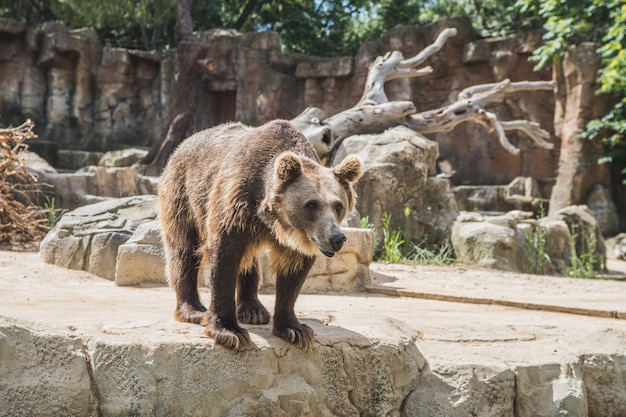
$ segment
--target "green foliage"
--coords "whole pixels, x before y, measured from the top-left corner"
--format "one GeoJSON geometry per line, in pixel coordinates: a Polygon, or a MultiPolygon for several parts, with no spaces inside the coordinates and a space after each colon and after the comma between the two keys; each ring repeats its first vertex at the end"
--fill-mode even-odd
{"type": "Polygon", "coordinates": [[[405,262],[414,264],[425,265],[448,265],[452,264],[456,261],[453,247],[450,241],[446,240],[440,246],[436,247],[429,245],[424,241],[420,243],[410,243],[410,248],[405,256],[405,262]]]}
{"type": "MultiPolygon", "coordinates": [[[[520,10],[515,0],[384,0],[380,1],[364,0],[320,1],[316,0],[193,0],[192,7],[194,30],[201,31],[216,28],[233,28],[240,25],[243,32],[273,30],[278,32],[285,50],[323,56],[353,55],[365,40],[377,39],[395,25],[426,24],[448,17],[466,16],[470,19],[480,34],[486,36],[500,35],[527,28],[528,19],[520,10]],[[249,14],[243,13],[251,6],[249,14]]],[[[153,50],[159,50],[174,46],[176,42],[176,0],[0,0],[0,17],[13,18],[34,26],[48,20],[61,20],[73,28],[93,26],[107,45],[153,50]]]]}
{"type": "Polygon", "coordinates": [[[47,216],[47,225],[50,229],[54,228],[62,216],[64,211],[56,209],[56,201],[55,197],[46,196],[44,204],[44,211],[47,216]]]}
{"type": "Polygon", "coordinates": [[[597,265],[602,264],[604,260],[596,254],[596,244],[597,242],[595,233],[591,230],[581,226],[580,231],[574,228],[570,242],[571,258],[571,266],[566,269],[565,275],[569,277],[584,278],[596,278],[597,275],[596,270],[597,265]],[[581,251],[577,254],[577,243],[580,237],[581,244],[581,251]]]}
{"type": "Polygon", "coordinates": [[[569,45],[585,41],[600,41],[607,28],[609,10],[606,6],[604,1],[594,0],[519,0],[518,5],[522,13],[528,13],[531,20],[544,29],[544,44],[535,51],[531,59],[538,62],[536,69],[542,68],[547,64],[551,64],[554,59],[563,55],[569,45]]]}
{"type": "MultiPolygon", "coordinates": [[[[379,262],[416,264],[423,265],[448,265],[455,262],[454,250],[450,242],[447,241],[440,245],[429,245],[424,241],[417,243],[407,241],[400,231],[391,229],[390,225],[391,215],[384,213],[382,218],[383,234],[382,247],[375,258],[379,262]]],[[[405,221],[405,232],[409,233],[410,209],[406,207],[404,211],[405,221]]],[[[374,225],[370,223],[368,218],[366,217],[361,219],[361,226],[374,230],[374,225]]],[[[380,242],[376,239],[375,248],[380,242]]]]}
{"type": "Polygon", "coordinates": [[[378,260],[383,262],[400,263],[403,258],[403,254],[401,250],[402,245],[405,243],[400,232],[396,230],[392,231],[389,225],[391,217],[388,213],[384,213],[382,218],[383,232],[383,252],[378,260]]]}
{"type": "MultiPolygon", "coordinates": [[[[537,222],[526,236],[525,244],[526,243],[525,259],[530,273],[541,275],[545,274],[545,265],[550,262],[550,257],[547,252],[546,229],[537,222]]],[[[540,205],[539,219],[545,217],[545,213],[543,205],[540,205]]]]}
{"type": "MultiPolygon", "coordinates": [[[[599,139],[605,144],[608,151],[598,162],[603,163],[626,163],[626,3],[622,0],[519,0],[520,7],[523,11],[532,13],[536,19],[544,28],[544,44],[536,50],[531,58],[537,62],[537,68],[541,68],[564,54],[569,45],[587,41],[601,42],[598,52],[602,57],[604,66],[600,69],[598,80],[600,87],[597,93],[610,93],[618,99],[616,105],[601,118],[590,121],[582,137],[589,139],[599,139]]],[[[621,172],[624,176],[623,184],[626,184],[626,168],[621,172]]]]}

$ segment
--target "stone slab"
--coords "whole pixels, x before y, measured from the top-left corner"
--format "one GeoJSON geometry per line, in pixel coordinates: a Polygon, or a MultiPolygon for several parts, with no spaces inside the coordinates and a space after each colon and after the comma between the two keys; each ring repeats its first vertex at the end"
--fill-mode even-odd
{"type": "MultiPolygon", "coordinates": [[[[31,415],[21,410],[42,410],[35,402],[45,398],[53,407],[48,415],[246,415],[254,410],[255,415],[468,416],[521,416],[546,411],[543,415],[558,416],[624,415],[626,411],[626,320],[505,307],[372,294],[301,294],[295,307],[301,319],[315,329],[317,340],[311,349],[302,351],[271,335],[270,326],[247,326],[253,344],[239,355],[223,349],[204,336],[200,326],[175,322],[171,317],[176,297],[168,287],[121,287],[83,271],[70,270],[44,263],[37,253],[0,252],[0,416],[31,415]],[[74,378],[68,378],[66,368],[72,370],[74,378]]],[[[457,291],[496,299],[499,292],[511,294],[524,279],[528,288],[546,286],[544,296],[552,292],[554,300],[566,297],[578,280],[558,281],[561,286],[553,287],[546,280],[562,280],[555,277],[539,277],[538,282],[525,275],[455,266],[444,268],[374,265],[373,269],[390,277],[389,286],[415,280],[426,291],[438,284],[443,294],[457,291]]],[[[623,293],[624,281],[587,281],[588,291],[580,294],[579,304],[604,302],[608,293],[623,293]]],[[[272,312],[274,295],[263,293],[259,298],[272,312]]],[[[208,301],[208,289],[202,289],[201,298],[208,301]]]]}

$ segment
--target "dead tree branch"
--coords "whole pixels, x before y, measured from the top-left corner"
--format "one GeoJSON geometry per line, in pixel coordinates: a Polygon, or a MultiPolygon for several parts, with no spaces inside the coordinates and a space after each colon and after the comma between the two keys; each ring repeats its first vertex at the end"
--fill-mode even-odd
{"type": "Polygon", "coordinates": [[[394,124],[403,124],[423,134],[449,131],[461,123],[469,121],[478,122],[496,135],[503,148],[513,154],[519,154],[519,149],[512,145],[505,132],[516,130],[521,131],[541,147],[551,149],[555,146],[547,141],[551,136],[536,123],[524,120],[500,121],[496,114],[485,109],[488,104],[504,101],[507,95],[523,91],[553,90],[554,82],[538,81],[511,82],[507,79],[500,82],[473,86],[460,91],[456,102],[438,109],[417,113],[414,103],[407,101],[389,101],[384,91],[384,84],[391,79],[421,76],[431,73],[432,67],[416,68],[443,47],[446,41],[457,33],[455,28],[449,28],[442,31],[433,43],[411,58],[405,59],[400,51],[393,51],[375,59],[369,68],[363,95],[355,106],[325,119],[322,109],[309,108],[291,121],[311,142],[322,159],[327,158],[346,137],[357,134],[379,132],[394,124]]]}

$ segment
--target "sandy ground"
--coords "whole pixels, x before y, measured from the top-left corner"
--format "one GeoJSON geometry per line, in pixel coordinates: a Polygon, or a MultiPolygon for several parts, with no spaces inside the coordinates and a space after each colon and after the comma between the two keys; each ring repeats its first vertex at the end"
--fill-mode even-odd
{"type": "MultiPolygon", "coordinates": [[[[431,366],[464,365],[468,364],[509,369],[516,366],[574,361],[582,354],[626,354],[626,280],[587,280],[537,276],[476,269],[457,265],[448,267],[422,267],[374,264],[372,268],[373,282],[368,292],[353,294],[301,294],[296,305],[298,316],[314,328],[317,340],[342,338],[356,340],[361,337],[386,339],[392,330],[413,338],[431,366]]],[[[173,321],[174,293],[167,287],[121,287],[83,271],[68,270],[44,263],[38,253],[0,252],[0,316],[3,320],[89,336],[107,335],[121,342],[143,340],[176,342],[195,341],[213,343],[203,336],[201,326],[178,323],[173,321]]],[[[269,326],[248,326],[254,345],[271,345],[273,338],[269,326]]],[[[272,311],[274,299],[273,294],[262,294],[261,301],[272,311]]],[[[626,261],[610,267],[626,271],[626,261]]],[[[201,289],[203,300],[208,300],[207,290],[201,289]]]]}

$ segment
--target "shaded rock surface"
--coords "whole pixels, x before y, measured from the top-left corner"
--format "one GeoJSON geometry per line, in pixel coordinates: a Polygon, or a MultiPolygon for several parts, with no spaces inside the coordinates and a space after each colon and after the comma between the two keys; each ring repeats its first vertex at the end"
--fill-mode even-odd
{"type": "Polygon", "coordinates": [[[531,211],[538,215],[542,212],[545,214],[548,210],[548,200],[543,195],[549,196],[549,191],[543,191],[537,180],[531,177],[517,177],[513,181],[506,185],[466,185],[454,186],[451,190],[455,197],[459,211],[486,211],[505,212],[516,210],[531,211]]]}
{"type": "Polygon", "coordinates": [[[103,202],[84,206],[64,214],[58,223],[45,237],[40,246],[40,254],[46,262],[70,269],[82,269],[101,277],[113,280],[115,278],[116,262],[119,247],[129,239],[138,226],[156,218],[158,202],[156,196],[150,195],[108,200],[103,202]]]}

